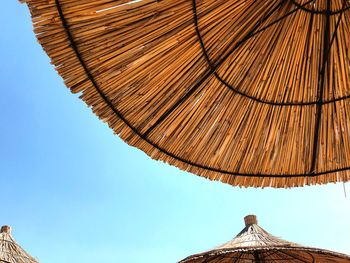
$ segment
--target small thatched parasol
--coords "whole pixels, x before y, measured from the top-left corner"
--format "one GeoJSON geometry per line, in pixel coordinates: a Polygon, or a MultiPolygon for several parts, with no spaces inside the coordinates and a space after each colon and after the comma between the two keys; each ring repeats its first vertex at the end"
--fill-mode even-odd
{"type": "Polygon", "coordinates": [[[288,187],[350,180],[350,0],[181,0],[21,0],[27,3],[32,15],[34,30],[40,43],[51,59],[57,70],[73,93],[78,93],[98,117],[104,121],[127,143],[142,150],[150,156],[210,179],[241,186],[256,186],[288,187]]]}
{"type": "Polygon", "coordinates": [[[40,261],[38,261],[32,257],[19,246],[14,239],[11,234],[11,228],[8,226],[3,226],[2,228],[1,226],[0,237],[0,263],[2,262],[7,263],[37,263],[40,261]]]}
{"type": "Polygon", "coordinates": [[[193,255],[183,259],[180,263],[240,263],[264,262],[267,263],[280,262],[311,263],[311,262],[320,263],[328,263],[332,262],[337,263],[350,263],[350,256],[322,249],[302,246],[298,244],[286,241],[271,235],[258,225],[257,224],[256,215],[249,215],[244,218],[246,226],[234,239],[212,250],[202,253],[193,255]]]}

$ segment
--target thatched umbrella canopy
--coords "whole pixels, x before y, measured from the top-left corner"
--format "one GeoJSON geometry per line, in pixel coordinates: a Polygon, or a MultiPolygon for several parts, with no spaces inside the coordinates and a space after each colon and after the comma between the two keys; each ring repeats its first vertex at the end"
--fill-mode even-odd
{"type": "Polygon", "coordinates": [[[176,0],[24,0],[30,9],[37,38],[71,91],[80,94],[81,99],[127,143],[142,150],[154,159],[162,160],[183,169],[210,179],[241,186],[255,186],[289,187],[350,180],[350,174],[350,37],[350,2],[345,0],[176,0]]]}
{"type": "Polygon", "coordinates": [[[11,227],[7,226],[2,226],[0,232],[0,263],[36,263],[40,262],[38,261],[32,257],[19,246],[14,239],[11,234],[11,227]]]}
{"type": "Polygon", "coordinates": [[[246,226],[234,239],[212,250],[202,253],[190,256],[180,261],[180,263],[239,263],[262,262],[267,263],[280,262],[309,263],[313,262],[318,263],[327,263],[331,262],[338,263],[350,263],[350,256],[322,249],[307,247],[278,238],[271,235],[258,225],[255,215],[249,215],[244,218],[246,226]]]}

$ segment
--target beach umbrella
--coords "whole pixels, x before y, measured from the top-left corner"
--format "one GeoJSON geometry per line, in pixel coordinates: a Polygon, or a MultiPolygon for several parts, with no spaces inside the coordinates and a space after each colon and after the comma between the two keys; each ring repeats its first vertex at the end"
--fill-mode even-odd
{"type": "Polygon", "coordinates": [[[350,103],[350,0],[342,0],[138,0],[21,0],[28,4],[37,38],[66,85],[84,101],[96,115],[127,143],[140,149],[154,159],[161,160],[185,170],[213,180],[221,181],[232,185],[262,187],[290,187],[350,180],[350,103]]]}
{"type": "Polygon", "coordinates": [[[332,262],[345,263],[350,263],[350,256],[332,251],[304,246],[277,238],[267,232],[257,224],[256,215],[249,215],[244,218],[245,222],[245,228],[232,240],[212,250],[202,253],[190,256],[180,261],[180,263],[245,263],[260,262],[269,263],[276,262],[313,263],[330,263],[332,262]]]}
{"type": "Polygon", "coordinates": [[[14,239],[11,234],[11,227],[7,226],[2,226],[0,232],[0,263],[36,263],[40,262],[38,261],[32,257],[19,246],[14,239]]]}

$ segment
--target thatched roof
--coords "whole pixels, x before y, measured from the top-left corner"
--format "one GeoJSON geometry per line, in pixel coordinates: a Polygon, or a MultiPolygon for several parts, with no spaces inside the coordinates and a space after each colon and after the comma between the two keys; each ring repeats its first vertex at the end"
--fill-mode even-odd
{"type": "Polygon", "coordinates": [[[202,253],[193,255],[184,259],[179,263],[231,263],[233,262],[238,263],[261,262],[269,263],[276,262],[294,262],[296,263],[303,262],[312,263],[310,262],[321,263],[331,262],[338,263],[350,263],[350,256],[343,254],[321,249],[304,246],[281,239],[271,235],[257,224],[256,216],[250,215],[245,217],[246,226],[234,239],[209,251],[202,253]]]}
{"type": "Polygon", "coordinates": [[[4,226],[1,228],[0,235],[0,263],[2,262],[7,263],[38,263],[38,261],[32,257],[19,246],[14,239],[11,234],[11,228],[8,226],[4,226]]]}
{"type": "Polygon", "coordinates": [[[240,186],[255,186],[289,187],[350,180],[350,130],[349,126],[350,106],[350,3],[346,0],[172,0],[157,1],[153,0],[25,0],[31,12],[37,38],[71,91],[78,94],[99,118],[105,122],[127,143],[140,149],[155,159],[164,161],[185,170],[210,179],[240,186]]]}

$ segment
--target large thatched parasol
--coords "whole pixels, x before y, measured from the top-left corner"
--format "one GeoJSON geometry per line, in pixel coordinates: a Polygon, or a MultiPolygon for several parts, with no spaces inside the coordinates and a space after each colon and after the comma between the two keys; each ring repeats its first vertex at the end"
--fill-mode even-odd
{"type": "Polygon", "coordinates": [[[11,234],[11,228],[8,226],[3,226],[2,228],[1,226],[0,237],[0,263],[2,262],[7,263],[38,263],[38,261],[36,260],[27,253],[18,245],[14,239],[11,234]]]}
{"type": "Polygon", "coordinates": [[[202,253],[190,256],[179,262],[182,263],[246,263],[259,262],[270,263],[274,262],[315,263],[350,263],[350,256],[343,254],[321,249],[303,246],[290,242],[281,239],[273,236],[257,225],[256,216],[252,215],[244,217],[246,226],[234,239],[212,250],[202,253]]]}
{"type": "Polygon", "coordinates": [[[348,0],[190,0],[51,0],[21,0],[27,3],[31,12],[35,31],[39,41],[51,59],[57,70],[73,93],[78,93],[98,117],[107,123],[126,142],[141,149],[154,159],[162,160],[183,169],[210,179],[241,186],[259,186],[288,187],[350,180],[350,103],[350,4],[348,0]]]}

